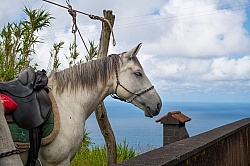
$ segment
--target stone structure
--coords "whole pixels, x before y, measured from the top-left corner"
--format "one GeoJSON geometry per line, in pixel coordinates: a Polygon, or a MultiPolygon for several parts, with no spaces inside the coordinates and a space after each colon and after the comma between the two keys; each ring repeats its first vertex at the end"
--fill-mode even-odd
{"type": "Polygon", "coordinates": [[[189,135],[187,131],[185,126],[185,122],[190,121],[191,119],[179,111],[173,111],[156,120],[156,122],[161,122],[163,125],[163,144],[164,146],[175,142],[189,137],[189,135]]]}

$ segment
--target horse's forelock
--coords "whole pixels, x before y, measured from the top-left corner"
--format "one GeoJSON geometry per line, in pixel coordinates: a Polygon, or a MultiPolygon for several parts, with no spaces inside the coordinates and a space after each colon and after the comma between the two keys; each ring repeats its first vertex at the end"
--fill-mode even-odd
{"type": "Polygon", "coordinates": [[[75,92],[80,88],[84,88],[89,89],[91,90],[95,88],[99,82],[105,86],[107,82],[111,75],[114,73],[115,69],[115,63],[118,69],[120,67],[119,58],[121,58],[117,55],[112,55],[107,57],[106,57],[95,60],[89,61],[91,62],[84,63],[71,67],[59,72],[56,72],[53,76],[55,79],[57,83],[57,90],[58,94],[63,92],[65,88],[75,92]]]}

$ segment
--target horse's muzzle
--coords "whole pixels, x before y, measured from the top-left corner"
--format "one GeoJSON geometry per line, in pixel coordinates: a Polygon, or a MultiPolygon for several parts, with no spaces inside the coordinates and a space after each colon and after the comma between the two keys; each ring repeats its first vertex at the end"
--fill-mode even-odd
{"type": "Polygon", "coordinates": [[[145,116],[148,117],[152,118],[154,116],[158,115],[160,112],[162,105],[162,103],[159,103],[157,104],[155,109],[151,109],[148,105],[147,108],[144,112],[145,112],[145,116]]]}

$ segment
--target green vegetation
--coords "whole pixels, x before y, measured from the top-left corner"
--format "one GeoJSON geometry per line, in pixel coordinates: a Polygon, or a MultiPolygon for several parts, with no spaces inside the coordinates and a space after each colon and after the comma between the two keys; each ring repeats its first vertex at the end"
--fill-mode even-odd
{"type": "MultiPolygon", "coordinates": [[[[105,166],[107,165],[106,156],[106,147],[105,145],[99,146],[100,145],[95,145],[91,142],[91,138],[89,137],[89,133],[87,133],[85,128],[84,133],[84,137],[82,143],[82,144],[74,159],[71,163],[70,166],[77,166],[81,165],[94,166],[105,166]]],[[[129,145],[125,139],[122,143],[117,144],[117,161],[118,163],[130,158],[135,157],[135,156],[146,152],[154,149],[154,147],[153,146],[148,144],[146,147],[142,147],[139,143],[136,148],[132,147],[129,147],[129,145]]]]}
{"type": "MultiPolygon", "coordinates": [[[[74,160],[71,162],[71,166],[75,166],[84,165],[93,166],[106,165],[106,146],[104,145],[100,146],[96,145],[92,145],[91,148],[83,147],[83,145],[77,153],[74,160]]],[[[117,145],[118,156],[118,160],[116,161],[120,162],[133,157],[137,154],[136,153],[132,148],[128,148],[128,144],[125,142],[126,143],[121,143],[117,145]]]]}
{"type": "Polygon", "coordinates": [[[19,22],[20,23],[9,23],[4,27],[0,33],[0,81],[7,81],[12,80],[15,76],[17,74],[22,70],[27,67],[36,68],[39,64],[31,64],[32,59],[36,52],[34,48],[35,44],[41,43],[39,36],[35,35],[44,28],[48,27],[50,24],[50,20],[53,19],[49,13],[42,9],[33,10],[25,6],[24,12],[27,16],[27,19],[19,22]]]}
{"type": "MultiPolygon", "coordinates": [[[[77,153],[74,159],[71,163],[70,165],[73,166],[85,165],[92,166],[101,166],[106,165],[106,146],[104,145],[100,146],[96,145],[93,145],[89,136],[87,135],[90,134],[86,132],[86,130],[85,129],[84,136],[81,147],[77,153]]],[[[140,153],[136,153],[134,149],[129,147],[129,146],[125,139],[123,142],[118,144],[117,146],[117,150],[118,156],[117,161],[120,162],[133,157],[140,153]]]]}

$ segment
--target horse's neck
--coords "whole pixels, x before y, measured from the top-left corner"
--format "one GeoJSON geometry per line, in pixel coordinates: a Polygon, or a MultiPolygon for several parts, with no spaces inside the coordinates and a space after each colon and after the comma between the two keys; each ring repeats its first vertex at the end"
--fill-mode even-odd
{"type": "Polygon", "coordinates": [[[91,114],[98,105],[99,103],[103,101],[108,94],[110,94],[110,89],[112,89],[112,85],[106,85],[98,84],[98,85],[94,90],[90,90],[79,88],[79,89],[75,91],[71,91],[66,89],[59,95],[56,90],[56,83],[50,79],[48,84],[51,89],[51,92],[55,98],[56,102],[59,104],[64,108],[68,108],[70,109],[66,111],[73,111],[80,116],[85,119],[91,114]]]}

